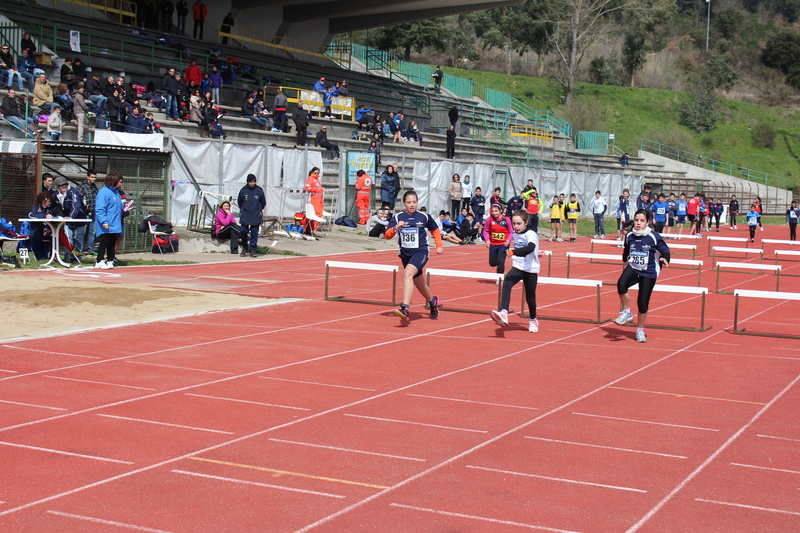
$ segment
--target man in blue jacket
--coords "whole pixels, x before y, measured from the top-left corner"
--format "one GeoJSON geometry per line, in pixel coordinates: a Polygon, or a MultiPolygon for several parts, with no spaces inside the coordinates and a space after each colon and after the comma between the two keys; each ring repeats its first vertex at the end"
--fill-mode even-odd
{"type": "Polygon", "coordinates": [[[241,230],[240,234],[242,251],[240,255],[244,258],[249,250],[250,257],[256,257],[259,228],[263,221],[263,210],[266,206],[266,199],[263,189],[257,185],[255,174],[248,174],[247,179],[247,184],[240,190],[237,201],[240,212],[240,224],[241,230]],[[247,240],[249,232],[249,247],[247,240]]]}

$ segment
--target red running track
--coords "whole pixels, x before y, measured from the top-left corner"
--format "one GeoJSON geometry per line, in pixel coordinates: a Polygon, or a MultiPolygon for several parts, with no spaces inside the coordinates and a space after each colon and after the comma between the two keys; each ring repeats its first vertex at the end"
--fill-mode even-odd
{"type": "MultiPolygon", "coordinates": [[[[245,310],[219,312],[0,345],[0,531],[147,531],[176,532],[263,531],[446,531],[707,532],[800,530],[800,426],[795,411],[800,398],[800,344],[793,340],[731,335],[733,296],[709,294],[707,314],[711,330],[703,333],[649,329],[647,345],[633,342],[633,328],[542,320],[539,334],[529,334],[515,315],[510,328],[498,329],[487,316],[442,311],[439,321],[428,320],[417,295],[410,324],[402,327],[387,307],[323,301],[324,257],[212,265],[118,269],[108,283],[133,283],[303,300],[245,310]]],[[[797,331],[800,320],[785,301],[745,300],[740,313],[743,324],[756,330],[797,331]]],[[[495,286],[463,279],[433,280],[445,303],[489,311],[496,300],[495,286]]],[[[541,314],[580,314],[595,303],[591,291],[543,286],[538,294],[541,314]]],[[[649,318],[654,323],[695,325],[699,298],[655,293],[649,318]]],[[[331,285],[353,297],[383,299],[388,295],[386,274],[338,271],[331,285]]],[[[442,268],[488,271],[483,247],[452,247],[430,264],[442,268]]],[[[614,282],[619,266],[575,263],[573,276],[614,282]]],[[[770,276],[724,275],[723,287],[770,288],[770,276]]],[[[588,251],[588,244],[542,243],[554,251],[553,276],[564,275],[564,250],[588,251]]],[[[662,283],[695,285],[696,273],[667,268],[662,283]]],[[[363,253],[335,259],[395,264],[393,253],[363,253]]],[[[612,318],[617,308],[613,286],[603,288],[604,317],[612,318]]],[[[798,278],[784,278],[782,290],[800,292],[798,278]]],[[[702,285],[713,287],[713,273],[704,271],[702,285]]],[[[786,274],[799,269],[787,263],[786,274]]]]}

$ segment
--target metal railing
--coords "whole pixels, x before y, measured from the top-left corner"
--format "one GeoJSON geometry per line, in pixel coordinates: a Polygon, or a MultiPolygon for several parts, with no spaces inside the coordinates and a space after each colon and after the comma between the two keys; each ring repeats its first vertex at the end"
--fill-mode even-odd
{"type": "Polygon", "coordinates": [[[642,139],[640,143],[640,150],[650,151],[660,156],[716,172],[751,181],[758,182],[774,187],[787,188],[793,186],[794,182],[785,178],[750,169],[737,165],[720,161],[672,147],[647,139],[642,139]]]}
{"type": "MultiPolygon", "coordinates": [[[[115,7],[110,7],[105,4],[82,0],[36,0],[36,5],[44,5],[48,7],[52,4],[52,8],[59,9],[58,3],[69,4],[71,13],[76,13],[76,7],[85,9],[87,15],[91,15],[92,10],[96,10],[102,12],[105,18],[110,15],[117,21],[138,26],[137,4],[129,0],[116,0],[112,3],[119,5],[119,8],[115,7]]],[[[79,8],[78,13],[83,15],[83,10],[79,8]]]]}
{"type": "Polygon", "coordinates": [[[491,106],[497,109],[508,110],[512,110],[512,98],[510,94],[490,88],[486,88],[484,92],[485,96],[484,100],[491,106]]]}
{"type": "Polygon", "coordinates": [[[527,146],[541,146],[549,148],[554,148],[554,135],[553,131],[535,127],[525,126],[511,126],[510,133],[511,137],[514,137],[524,139],[527,146]]]}
{"type": "Polygon", "coordinates": [[[608,143],[609,137],[607,132],[578,131],[575,145],[578,152],[590,154],[607,155],[608,153],[608,143]]]}
{"type": "Polygon", "coordinates": [[[279,57],[289,58],[320,65],[328,63],[333,59],[340,63],[345,62],[349,65],[349,58],[342,54],[332,56],[326,53],[327,48],[310,43],[273,35],[237,26],[231,26],[224,24],[218,24],[218,43],[223,38],[228,38],[237,42],[244,48],[265,53],[279,57]]]}
{"type": "Polygon", "coordinates": [[[22,38],[25,33],[30,33],[33,40],[37,43],[41,43],[43,35],[42,26],[31,24],[27,24],[23,27],[13,23],[4,23],[0,25],[0,44],[8,45],[12,54],[16,59],[20,54],[20,47],[22,38]]]}
{"type": "Polygon", "coordinates": [[[522,115],[535,124],[547,126],[556,131],[560,131],[565,137],[572,137],[573,132],[572,125],[562,118],[548,110],[535,110],[531,108],[523,102],[515,98],[512,98],[512,109],[522,115]]]}
{"type": "Polygon", "coordinates": [[[502,129],[481,117],[477,117],[474,121],[473,135],[473,139],[479,139],[497,151],[501,154],[501,159],[505,159],[521,166],[533,166],[537,168],[545,168],[553,170],[560,170],[560,168],[547,163],[541,159],[531,156],[529,147],[520,143],[510,135],[506,133],[512,129],[502,129]],[[480,132],[481,128],[485,129],[487,134],[480,132]]]}

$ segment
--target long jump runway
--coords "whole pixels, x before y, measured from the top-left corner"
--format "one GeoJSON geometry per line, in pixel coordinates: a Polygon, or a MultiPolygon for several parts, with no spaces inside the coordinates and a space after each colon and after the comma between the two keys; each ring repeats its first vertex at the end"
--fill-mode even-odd
{"type": "MultiPolygon", "coordinates": [[[[126,268],[98,281],[291,299],[282,304],[208,313],[0,344],[0,530],[12,532],[238,532],[365,531],[388,532],[779,532],[800,531],[800,386],[800,342],[789,339],[733,335],[733,295],[710,293],[706,303],[707,332],[648,329],[648,344],[636,344],[631,327],[542,320],[539,334],[527,333],[527,321],[512,314],[511,328],[498,328],[487,316],[498,300],[495,285],[461,278],[431,280],[444,305],[439,321],[431,321],[416,294],[410,324],[401,326],[388,307],[323,300],[325,257],[224,264],[126,268]],[[447,312],[454,306],[484,314],[447,312]]],[[[788,301],[742,301],[739,323],[758,331],[798,331],[800,316],[788,301]]],[[[541,286],[537,294],[540,315],[583,318],[594,314],[596,294],[581,288],[541,286]]],[[[391,281],[385,272],[331,271],[331,293],[387,302],[391,281]]],[[[648,324],[693,325],[699,315],[699,296],[654,292],[648,324]]],[[[484,247],[451,247],[430,262],[430,267],[489,272],[484,247]]],[[[725,274],[721,287],[775,290],[772,275],[725,274]]],[[[615,282],[620,266],[573,263],[572,277],[615,282]]],[[[565,250],[588,251],[588,245],[542,244],[553,251],[553,277],[565,275],[565,250]]],[[[697,272],[666,268],[659,283],[696,285],[697,272]]],[[[340,255],[336,260],[397,264],[393,252],[340,255]]],[[[615,318],[619,306],[614,285],[602,286],[603,318],[615,318]]],[[[799,277],[781,279],[782,291],[800,292],[799,277]]],[[[714,289],[714,274],[707,263],[701,284],[714,289]]],[[[513,293],[512,308],[520,301],[519,287],[513,293]]]]}

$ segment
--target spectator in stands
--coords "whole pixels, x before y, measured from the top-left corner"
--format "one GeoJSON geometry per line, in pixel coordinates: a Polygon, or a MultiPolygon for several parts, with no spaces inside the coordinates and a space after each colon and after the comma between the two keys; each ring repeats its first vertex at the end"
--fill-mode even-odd
{"type": "Polygon", "coordinates": [[[298,101],[296,107],[293,112],[293,118],[297,131],[297,146],[305,146],[308,126],[310,122],[310,116],[304,108],[302,102],[298,101]]]}
{"type": "Polygon", "coordinates": [[[189,111],[188,100],[189,95],[186,90],[186,88],[182,81],[180,74],[176,74],[174,79],[177,87],[177,92],[175,97],[177,105],[178,112],[175,120],[182,121],[183,117],[187,116],[189,111]]]}
{"type": "Polygon", "coordinates": [[[51,114],[48,120],[47,127],[47,131],[52,141],[58,141],[62,132],[63,124],[61,113],[61,108],[55,108],[51,114]]]}
{"type": "Polygon", "coordinates": [[[9,88],[7,94],[4,98],[0,108],[8,121],[24,132],[27,130],[32,136],[37,134],[33,117],[25,117],[25,104],[21,99],[16,97],[15,89],[9,88]]]}
{"type": "Polygon", "coordinates": [[[192,108],[194,108],[199,102],[202,106],[203,100],[198,89],[194,89],[190,94],[189,99],[189,103],[190,113],[192,108]]]}
{"type": "MultiPolygon", "coordinates": [[[[43,223],[34,223],[30,225],[28,245],[37,260],[44,260],[49,256],[52,236],[48,226],[43,223]]],[[[51,206],[52,202],[52,194],[48,191],[43,191],[36,196],[35,204],[32,207],[28,215],[29,218],[49,219],[53,217],[51,206]]]]}
{"type": "Polygon", "coordinates": [[[208,15],[208,7],[200,0],[196,0],[192,7],[194,22],[193,38],[198,38],[198,31],[199,33],[199,39],[203,40],[203,30],[206,19],[208,15]]]}
{"type": "Polygon", "coordinates": [[[423,141],[422,137],[421,132],[418,127],[413,120],[411,120],[407,129],[408,138],[415,141],[419,143],[419,146],[423,146],[423,141]]]}
{"type": "Polygon", "coordinates": [[[266,199],[263,189],[257,185],[256,175],[252,174],[248,174],[246,181],[246,185],[239,191],[237,204],[240,210],[240,234],[242,251],[240,256],[244,257],[249,252],[250,257],[256,257],[259,227],[263,222],[263,210],[266,206],[266,199]]]}
{"type": "Polygon", "coordinates": [[[187,85],[194,82],[194,86],[198,87],[198,89],[201,84],[203,79],[203,74],[195,59],[191,59],[190,64],[187,68],[185,74],[185,78],[187,85]]]}
{"type": "Polygon", "coordinates": [[[218,70],[216,66],[213,66],[211,72],[209,76],[211,95],[215,102],[220,102],[220,90],[223,86],[223,80],[221,74],[218,70]]]}
{"type": "Polygon", "coordinates": [[[31,37],[31,35],[29,32],[25,32],[22,37],[21,42],[20,50],[26,50],[29,56],[33,57],[33,56],[36,51],[36,46],[31,37]]]}
{"type": "Polygon", "coordinates": [[[215,234],[218,240],[228,238],[230,241],[230,250],[231,254],[238,254],[239,241],[241,238],[241,228],[236,223],[235,217],[231,211],[231,203],[225,199],[219,206],[215,219],[215,234]]]}
{"type": "Polygon", "coordinates": [[[95,73],[93,72],[91,77],[86,84],[85,94],[88,95],[88,99],[101,109],[107,109],[107,102],[108,98],[102,94],[102,87],[99,73],[95,73]]]}
{"type": "Polygon", "coordinates": [[[141,107],[135,106],[126,119],[126,127],[125,132],[128,133],[140,134],[149,133],[147,130],[147,124],[141,107]]]}
{"type": "Polygon", "coordinates": [[[364,105],[359,105],[356,110],[356,114],[355,119],[358,124],[359,131],[363,126],[367,126],[371,124],[368,114],[374,112],[371,109],[367,110],[364,105]]]}
{"type": "Polygon", "coordinates": [[[189,13],[189,8],[188,3],[184,0],[178,0],[175,6],[175,10],[177,21],[176,34],[184,36],[187,34],[185,32],[186,20],[189,13]]]}
{"type": "Polygon", "coordinates": [[[2,45],[0,48],[0,69],[2,69],[2,73],[6,76],[7,81],[0,81],[4,86],[13,87],[13,80],[15,76],[18,78],[18,86],[19,90],[24,90],[22,78],[21,74],[17,71],[15,61],[8,45],[2,45]]]}
{"type": "Polygon", "coordinates": [[[381,160],[381,143],[379,138],[377,134],[375,134],[376,138],[371,141],[369,146],[368,151],[376,155],[376,168],[380,164],[381,160]]]}
{"type": "Polygon", "coordinates": [[[316,135],[315,140],[315,146],[319,146],[324,148],[331,152],[333,159],[339,159],[339,146],[330,142],[327,137],[327,126],[322,126],[320,130],[316,135]]]}
{"type": "Polygon", "coordinates": [[[395,185],[394,183],[395,188],[394,199],[392,206],[396,205],[397,197],[402,189],[402,182],[401,177],[399,171],[399,166],[396,162],[392,164],[394,175],[394,179],[395,185]]]}
{"type": "Polygon", "coordinates": [[[119,92],[115,80],[113,76],[109,76],[102,82],[102,87],[103,95],[109,98],[112,96],[115,91],[119,92]]]}
{"type": "Polygon", "coordinates": [[[339,83],[338,91],[340,96],[344,97],[348,96],[349,92],[348,86],[346,80],[342,80],[340,84],[339,83]]]}
{"type": "Polygon", "coordinates": [[[86,209],[86,217],[94,220],[86,226],[86,238],[84,243],[79,243],[78,249],[83,251],[84,255],[89,255],[94,253],[94,248],[95,228],[94,221],[95,215],[94,211],[98,190],[95,182],[98,174],[91,168],[86,170],[86,179],[78,188],[83,199],[86,209]]]}
{"type": "Polygon", "coordinates": [[[36,77],[34,73],[37,67],[34,57],[26,50],[23,49],[18,59],[17,65],[19,74],[27,81],[29,91],[33,92],[35,85],[35,81],[36,77]]]}
{"type": "Polygon", "coordinates": [[[194,103],[191,107],[189,117],[189,122],[193,123],[200,126],[203,120],[203,110],[204,104],[202,99],[194,103]]]}
{"type": "Polygon", "coordinates": [[[117,91],[115,89],[108,98],[107,102],[107,106],[109,117],[109,131],[123,131],[125,123],[125,106],[117,91]]]}
{"type": "Polygon", "coordinates": [[[456,135],[455,128],[452,124],[446,132],[446,153],[445,158],[449,159],[453,159],[455,154],[455,141],[456,135]]]}
{"type": "Polygon", "coordinates": [[[459,174],[455,173],[457,174],[453,174],[451,182],[448,187],[448,194],[450,195],[451,205],[451,211],[454,213],[459,213],[462,200],[462,187],[459,174]]]}
{"type": "Polygon", "coordinates": [[[46,172],[42,174],[41,178],[42,186],[42,192],[48,191],[52,191],[53,187],[54,178],[51,174],[46,172]]]}
{"type": "Polygon", "coordinates": [[[120,93],[123,99],[126,99],[130,93],[136,93],[135,89],[133,89],[133,83],[130,83],[131,90],[126,89],[123,77],[117,77],[116,82],[117,89],[120,93]]]}
{"type": "Polygon", "coordinates": [[[383,208],[393,211],[395,207],[396,198],[398,191],[396,188],[396,178],[393,165],[389,164],[380,176],[381,196],[381,200],[383,208]]]}
{"type": "Polygon", "coordinates": [[[382,209],[375,212],[375,214],[368,220],[366,230],[369,237],[381,237],[384,233],[389,221],[389,213],[385,210],[382,209]]]}
{"type": "Polygon", "coordinates": [[[178,83],[176,80],[174,68],[169,68],[162,80],[161,89],[166,97],[166,120],[171,120],[178,121],[178,83]]]}
{"type": "Polygon", "coordinates": [[[54,102],[53,93],[52,89],[44,73],[41,73],[34,88],[33,104],[45,110],[48,114],[56,107],[60,105],[54,102]]]}
{"type": "Polygon", "coordinates": [[[73,59],[72,69],[75,74],[78,81],[85,83],[89,80],[86,72],[86,68],[81,59],[77,57],[73,59]]]}
{"type": "Polygon", "coordinates": [[[86,124],[86,115],[89,111],[84,99],[84,93],[85,89],[82,82],[77,85],[77,87],[73,99],[73,113],[77,124],[77,141],[80,143],[84,142],[84,131],[86,124]]]}
{"type": "Polygon", "coordinates": [[[207,101],[203,110],[203,120],[201,124],[204,128],[203,136],[208,137],[210,132],[211,138],[227,137],[222,127],[219,123],[219,112],[217,108],[211,104],[213,102],[207,101]]]}
{"type": "Polygon", "coordinates": [[[626,152],[620,157],[619,161],[620,165],[624,168],[629,167],[629,156],[626,152]]]}
{"type": "Polygon", "coordinates": [[[60,72],[60,82],[66,84],[71,90],[78,82],[76,75],[73,71],[72,62],[72,58],[66,57],[61,67],[60,72]]]}
{"type": "Polygon", "coordinates": [[[281,89],[279,88],[274,99],[274,122],[272,130],[274,132],[280,132],[284,131],[286,123],[286,114],[288,103],[287,97],[283,94],[281,89]]]}
{"type": "Polygon", "coordinates": [[[174,9],[173,3],[169,0],[162,0],[159,5],[159,9],[161,21],[161,32],[172,33],[172,20],[174,9]]]}
{"type": "Polygon", "coordinates": [[[332,118],[332,114],[331,110],[332,100],[334,95],[333,92],[334,87],[332,86],[327,88],[327,89],[323,94],[323,103],[325,107],[325,118],[332,118]]]}
{"type": "Polygon", "coordinates": [[[459,113],[458,104],[454,104],[454,106],[449,110],[448,115],[451,124],[452,125],[454,130],[459,118],[459,113]]]}
{"type": "MultiPolygon", "coordinates": [[[[236,23],[231,12],[229,12],[223,20],[223,24],[220,29],[220,33],[230,33],[232,29],[232,26],[236,23]]],[[[227,45],[229,38],[225,35],[222,39],[221,44],[227,45]]]]}
{"type": "Polygon", "coordinates": [[[156,123],[152,112],[147,112],[145,116],[145,121],[147,125],[147,133],[159,133],[164,134],[163,130],[161,130],[160,125],[156,123]]]}
{"type": "Polygon", "coordinates": [[[324,94],[327,90],[324,77],[322,77],[313,85],[313,90],[322,94],[324,94]]]}
{"type": "Polygon", "coordinates": [[[258,124],[263,130],[268,130],[270,125],[268,119],[259,115],[253,95],[252,94],[247,96],[246,100],[243,103],[241,109],[243,117],[248,119],[258,124]]]}
{"type": "Polygon", "coordinates": [[[435,89],[437,93],[440,91],[441,84],[443,77],[443,73],[439,66],[436,66],[436,68],[432,76],[434,81],[435,89]]]}
{"type": "Polygon", "coordinates": [[[200,84],[200,92],[203,94],[207,92],[210,92],[211,85],[210,84],[210,77],[208,72],[204,72],[206,73],[203,73],[203,78],[200,84]]]}
{"type": "MultiPolygon", "coordinates": [[[[57,87],[58,96],[57,101],[61,106],[64,120],[68,120],[72,116],[74,108],[74,99],[70,94],[66,84],[60,83],[57,87]]],[[[87,96],[84,90],[84,98],[87,96]]]]}

